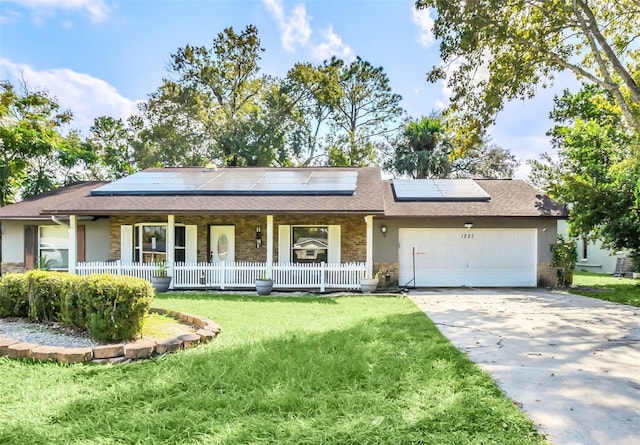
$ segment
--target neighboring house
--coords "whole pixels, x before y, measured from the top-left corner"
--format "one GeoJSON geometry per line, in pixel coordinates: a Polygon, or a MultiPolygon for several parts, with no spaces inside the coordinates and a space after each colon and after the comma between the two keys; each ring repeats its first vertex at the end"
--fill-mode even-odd
{"type": "Polygon", "coordinates": [[[382,270],[401,286],[531,286],[552,284],[555,273],[550,269],[550,244],[556,240],[556,221],[567,216],[565,210],[520,180],[383,180],[377,167],[349,168],[209,168],[193,167],[149,169],[111,183],[97,182],[79,183],[0,209],[2,228],[2,273],[35,267],[39,256],[50,260],[54,269],[67,269],[73,273],[110,272],[150,277],[157,262],[167,261],[174,288],[221,288],[252,287],[256,277],[265,274],[273,278],[275,288],[358,288],[360,277],[382,270]]]}
{"type": "MultiPolygon", "coordinates": [[[[614,274],[619,259],[627,258],[627,253],[620,251],[616,252],[603,247],[600,241],[592,241],[584,239],[579,239],[575,241],[577,257],[576,270],[580,271],[601,273],[610,274],[614,274]]],[[[568,225],[566,220],[558,220],[558,234],[562,234],[565,239],[569,239],[568,230],[568,225]]]]}

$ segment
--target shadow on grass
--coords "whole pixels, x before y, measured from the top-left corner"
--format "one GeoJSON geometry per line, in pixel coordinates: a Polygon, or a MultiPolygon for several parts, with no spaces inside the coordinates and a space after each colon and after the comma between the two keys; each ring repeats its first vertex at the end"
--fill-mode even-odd
{"type": "Polygon", "coordinates": [[[612,283],[613,284],[599,285],[579,286],[567,289],[571,293],[575,294],[626,305],[640,307],[640,284],[612,283]]]}
{"type": "Polygon", "coordinates": [[[196,300],[209,301],[214,299],[223,301],[264,302],[282,302],[305,303],[336,304],[333,300],[334,296],[314,295],[296,296],[292,295],[270,296],[261,296],[242,293],[220,293],[215,291],[205,292],[196,291],[178,292],[172,292],[156,294],[154,298],[157,300],[187,300],[191,301],[196,300]]]}
{"type": "MultiPolygon", "coordinates": [[[[37,407],[31,417],[6,422],[0,429],[0,442],[13,443],[235,443],[358,443],[432,443],[445,444],[480,443],[539,444],[543,442],[526,419],[500,392],[488,377],[453,347],[420,311],[362,319],[346,328],[321,332],[287,331],[278,337],[230,348],[217,348],[215,342],[203,347],[151,361],[110,367],[84,366],[63,368],[70,372],[53,380],[56,385],[69,385],[75,388],[64,400],[37,407]]],[[[34,364],[33,368],[44,369],[61,365],[34,364]]]]}

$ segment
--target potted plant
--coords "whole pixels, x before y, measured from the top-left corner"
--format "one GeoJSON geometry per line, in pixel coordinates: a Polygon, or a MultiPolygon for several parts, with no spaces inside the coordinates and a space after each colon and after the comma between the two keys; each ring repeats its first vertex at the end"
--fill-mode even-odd
{"type": "Polygon", "coordinates": [[[373,277],[369,277],[366,273],[360,281],[361,289],[361,293],[372,293],[378,288],[380,272],[376,272],[373,277]]]}
{"type": "Polygon", "coordinates": [[[171,282],[171,278],[168,274],[168,266],[165,261],[161,261],[163,262],[158,263],[151,282],[156,292],[166,292],[169,288],[171,282]]]}
{"type": "Polygon", "coordinates": [[[258,295],[269,295],[273,288],[273,279],[264,274],[259,277],[255,280],[256,290],[258,295]]]}
{"type": "Polygon", "coordinates": [[[557,268],[558,285],[562,287],[573,284],[573,274],[577,260],[577,254],[574,243],[571,241],[565,241],[562,235],[558,235],[556,245],[551,245],[552,257],[552,266],[557,268]]]}

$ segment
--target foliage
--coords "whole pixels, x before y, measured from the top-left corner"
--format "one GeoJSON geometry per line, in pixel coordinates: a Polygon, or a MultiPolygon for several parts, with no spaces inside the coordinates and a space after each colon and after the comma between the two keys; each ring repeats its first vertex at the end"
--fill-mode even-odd
{"type": "Polygon", "coordinates": [[[494,144],[490,144],[488,140],[484,140],[480,146],[475,146],[466,151],[465,155],[454,160],[452,164],[452,177],[461,178],[488,179],[512,179],[519,164],[515,156],[508,150],[494,144]]]}
{"type": "Polygon", "coordinates": [[[117,276],[106,274],[88,276],[80,291],[79,300],[82,313],[86,315],[85,326],[92,338],[102,341],[132,340],[140,334],[144,317],[148,312],[153,296],[153,289],[148,281],[136,278],[117,276]]]}
{"type": "Polygon", "coordinates": [[[96,161],[95,153],[83,146],[77,133],[70,132],[64,137],[62,132],[72,119],[71,111],[60,111],[59,104],[44,91],[30,91],[25,83],[18,92],[12,83],[5,81],[0,84],[0,207],[13,202],[19,197],[26,198],[84,178],[83,169],[96,161]]]}
{"type": "Polygon", "coordinates": [[[187,45],[171,56],[170,77],[164,80],[162,86],[149,96],[149,100],[142,108],[149,125],[145,133],[149,141],[150,158],[162,165],[202,165],[209,159],[226,166],[267,165],[287,161],[283,153],[287,114],[282,112],[277,81],[266,76],[260,76],[258,63],[263,50],[255,26],[247,26],[239,35],[231,28],[227,28],[215,38],[210,48],[187,45]]]}
{"type": "Polygon", "coordinates": [[[611,94],[598,87],[586,85],[576,95],[565,91],[562,97],[556,99],[552,117],[558,124],[549,132],[558,154],[555,158],[545,153],[540,161],[532,161],[531,181],[551,197],[568,206],[570,211],[569,225],[570,235],[593,239],[601,239],[606,247],[618,250],[627,249],[635,253],[640,252],[640,142],[639,135],[630,135],[623,126],[620,112],[611,94]]]}
{"type": "Polygon", "coordinates": [[[549,86],[557,72],[567,70],[609,92],[620,109],[626,128],[640,133],[640,91],[637,68],[640,56],[635,43],[640,27],[640,4],[635,0],[621,0],[613,2],[608,0],[519,0],[515,1],[477,0],[470,2],[454,2],[447,0],[418,0],[415,5],[420,9],[432,7],[437,12],[432,32],[440,44],[441,64],[433,68],[427,76],[432,83],[445,78],[453,93],[447,114],[459,122],[459,131],[453,139],[466,147],[477,143],[487,126],[492,123],[506,101],[534,97],[539,87],[549,86]]]}
{"type": "Polygon", "coordinates": [[[550,246],[552,254],[552,260],[551,265],[557,268],[558,285],[565,286],[571,283],[571,278],[577,262],[577,253],[574,241],[565,241],[563,235],[557,235],[557,243],[550,246]]]}
{"type": "Polygon", "coordinates": [[[0,358],[0,373],[4,396],[0,405],[0,442],[16,444],[68,443],[71,439],[78,443],[199,443],[242,444],[272,443],[283,444],[388,444],[395,443],[472,444],[487,443],[543,445],[544,441],[514,403],[506,398],[489,377],[445,339],[429,319],[408,299],[361,297],[248,297],[189,292],[160,295],[155,305],[209,317],[222,325],[223,331],[214,341],[199,348],[152,361],[114,366],[73,366],[51,363],[35,363],[0,358]]]}
{"type": "Polygon", "coordinates": [[[29,318],[39,321],[44,321],[48,322],[60,319],[61,302],[65,300],[68,289],[68,274],[38,270],[32,270],[27,273],[28,286],[27,291],[27,297],[29,304],[29,318]]]}
{"type": "Polygon", "coordinates": [[[3,276],[0,282],[0,317],[27,317],[29,313],[29,303],[27,295],[28,285],[28,280],[25,274],[10,273],[3,276]]]}
{"type": "Polygon", "coordinates": [[[450,153],[451,147],[444,124],[439,116],[423,117],[417,121],[410,121],[404,127],[401,138],[394,145],[393,157],[387,163],[387,169],[416,179],[433,178],[447,178],[451,171],[450,153]]]}
{"type": "Polygon", "coordinates": [[[498,146],[489,144],[489,140],[485,138],[482,143],[462,152],[453,148],[451,133],[446,121],[442,116],[435,114],[416,121],[410,121],[406,123],[400,136],[391,143],[392,151],[385,163],[386,169],[400,175],[418,179],[427,178],[468,178],[511,179],[519,163],[509,151],[498,146]]]}
{"type": "Polygon", "coordinates": [[[165,260],[160,262],[156,263],[156,270],[154,276],[157,277],[166,277],[168,272],[168,265],[165,260]]]}
{"type": "Polygon", "coordinates": [[[132,116],[125,121],[106,116],[102,116],[95,119],[91,129],[92,137],[85,142],[95,151],[99,161],[92,168],[92,175],[94,179],[109,180],[115,180],[131,174],[143,167],[152,166],[155,159],[148,159],[148,146],[143,139],[144,133],[144,120],[138,116],[132,116]]]}
{"type": "Polygon", "coordinates": [[[572,293],[631,306],[640,307],[640,281],[626,278],[613,277],[609,275],[581,272],[575,272],[573,283],[575,287],[568,289],[572,293]]]}
{"type": "Polygon", "coordinates": [[[140,334],[144,317],[147,313],[153,297],[153,290],[148,281],[132,277],[120,277],[107,274],[79,277],[65,273],[35,270],[22,274],[8,274],[0,284],[0,316],[26,316],[41,321],[59,321],[89,332],[91,338],[101,341],[131,340],[140,334]]]}
{"type": "Polygon", "coordinates": [[[329,140],[328,163],[333,166],[359,166],[368,165],[376,160],[377,153],[382,143],[381,138],[396,128],[403,111],[400,105],[401,96],[392,92],[388,78],[382,67],[374,67],[370,63],[359,58],[349,64],[334,57],[326,65],[337,70],[341,94],[333,106],[329,117],[331,133],[329,140]]]}

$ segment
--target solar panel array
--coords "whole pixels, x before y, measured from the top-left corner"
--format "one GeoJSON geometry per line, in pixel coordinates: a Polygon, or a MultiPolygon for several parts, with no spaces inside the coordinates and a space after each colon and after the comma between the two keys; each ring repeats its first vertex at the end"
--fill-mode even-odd
{"type": "Polygon", "coordinates": [[[473,179],[393,179],[393,186],[394,194],[397,201],[489,201],[491,197],[473,179]]]}
{"type": "Polygon", "coordinates": [[[357,171],[300,169],[296,170],[255,170],[248,169],[198,170],[139,172],[93,190],[90,194],[99,196],[124,195],[353,195],[356,189],[357,171]]]}

